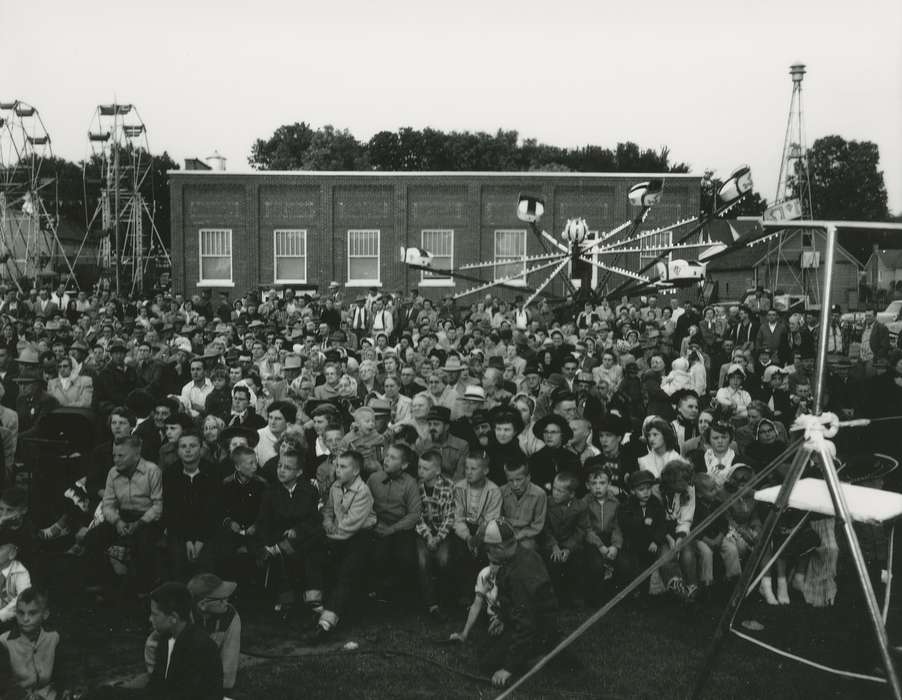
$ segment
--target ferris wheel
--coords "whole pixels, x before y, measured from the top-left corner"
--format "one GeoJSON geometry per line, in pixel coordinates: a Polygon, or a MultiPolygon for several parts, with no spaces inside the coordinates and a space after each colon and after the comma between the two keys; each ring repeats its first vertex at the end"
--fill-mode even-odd
{"type": "Polygon", "coordinates": [[[152,173],[153,161],[149,147],[146,127],[134,104],[113,104],[98,105],[92,118],[88,133],[90,154],[84,165],[85,202],[88,224],[84,242],[79,250],[79,256],[88,240],[97,240],[97,262],[103,274],[108,275],[117,292],[133,293],[142,289],[145,275],[162,265],[171,267],[171,261],[164,247],[155,222],[155,200],[152,173]],[[90,194],[98,184],[100,189],[95,197],[90,194]]]}
{"type": "Polygon", "coordinates": [[[742,165],[718,188],[715,210],[649,230],[643,230],[643,225],[652,209],[661,202],[665,194],[666,177],[640,182],[629,189],[629,201],[637,210],[636,216],[593,238],[588,237],[590,227],[584,218],[568,219],[558,238],[538,228],[546,206],[542,199],[521,194],[517,206],[517,218],[530,225],[545,253],[521,258],[501,264],[496,260],[464,264],[451,270],[439,270],[432,265],[433,255],[422,248],[402,248],[402,261],[412,268],[438,275],[466,280],[477,283],[452,295],[457,299],[498,287],[515,289],[529,294],[522,306],[528,306],[559,278],[574,300],[595,300],[655,292],[667,293],[682,287],[704,284],[707,262],[745,244],[739,240],[728,243],[712,241],[705,233],[707,223],[726,214],[748,196],[753,186],[750,168],[742,165]],[[621,265],[622,255],[637,254],[647,262],[636,271],[621,265]],[[593,284],[593,268],[605,274],[604,279],[593,284]],[[485,281],[479,276],[481,271],[495,272],[493,279],[485,281]]]}
{"type": "Polygon", "coordinates": [[[21,290],[24,280],[36,281],[41,277],[53,277],[59,269],[73,271],[58,236],[58,218],[54,176],[49,172],[41,173],[44,160],[52,157],[51,139],[38,110],[22,100],[0,101],[0,276],[10,280],[21,290]],[[50,210],[47,206],[47,198],[53,203],[50,210]]]}

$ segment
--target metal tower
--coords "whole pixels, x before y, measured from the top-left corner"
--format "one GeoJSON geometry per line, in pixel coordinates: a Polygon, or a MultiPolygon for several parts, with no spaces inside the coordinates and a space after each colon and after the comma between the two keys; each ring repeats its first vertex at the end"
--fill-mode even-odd
{"type": "Polygon", "coordinates": [[[804,64],[796,63],[789,67],[793,86],[783,148],[778,182],[774,200],[774,205],[798,198],[801,207],[801,218],[813,218],[813,208],[811,192],[803,111],[802,94],[802,84],[806,69],[804,64]]]}
{"type": "MultiPolygon", "coordinates": [[[[802,83],[807,70],[803,63],[794,63],[789,70],[793,85],[780,166],[779,176],[773,204],[765,214],[766,218],[795,219],[809,219],[814,218],[802,97],[802,83]]],[[[805,294],[816,303],[820,296],[818,269],[820,262],[815,243],[816,231],[792,231],[792,236],[800,236],[802,256],[800,261],[787,259],[784,253],[785,236],[778,234],[775,241],[769,242],[767,278],[775,294],[779,289],[785,292],[805,294]],[[789,272],[788,276],[781,281],[781,272],[789,272]]]]}

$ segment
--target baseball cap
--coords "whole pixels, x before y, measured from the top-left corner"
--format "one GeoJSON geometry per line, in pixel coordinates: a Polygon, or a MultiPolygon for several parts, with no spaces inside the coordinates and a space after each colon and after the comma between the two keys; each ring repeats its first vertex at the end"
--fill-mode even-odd
{"type": "Polygon", "coordinates": [[[203,573],[195,576],[188,581],[187,586],[189,592],[194,599],[210,598],[223,600],[231,597],[237,588],[237,583],[229,581],[224,581],[214,574],[210,573],[203,573]]]}

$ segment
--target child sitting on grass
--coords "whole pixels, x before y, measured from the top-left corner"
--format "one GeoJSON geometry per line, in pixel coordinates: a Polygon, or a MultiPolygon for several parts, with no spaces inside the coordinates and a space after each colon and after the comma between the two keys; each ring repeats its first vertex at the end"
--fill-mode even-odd
{"type": "MultiPolygon", "coordinates": [[[[688,535],[692,525],[696,505],[695,489],[692,484],[693,468],[689,462],[681,459],[669,461],[664,467],[661,476],[661,495],[667,519],[667,534],[665,540],[665,551],[674,550],[680,541],[688,535]]],[[[698,596],[697,569],[694,547],[687,546],[680,551],[677,559],[661,568],[667,582],[667,588],[679,599],[689,602],[694,601],[698,596]]]]}
{"type": "Polygon", "coordinates": [[[65,689],[64,670],[65,665],[60,646],[60,636],[58,632],[43,629],[49,614],[48,600],[45,593],[35,588],[27,588],[21,592],[15,603],[16,628],[0,635],[0,696],[6,700],[65,700],[70,697],[69,691],[65,689]]]}
{"type": "MultiPolygon", "coordinates": [[[[720,516],[701,533],[694,543],[699,569],[699,582],[703,591],[712,585],[714,576],[714,552],[719,552],[728,527],[726,516],[720,516]]],[[[693,529],[709,516],[721,503],[719,490],[714,476],[707,474],[695,474],[694,483],[696,490],[696,506],[692,525],[693,529]]]]}
{"type": "Polygon", "coordinates": [[[612,486],[611,472],[605,468],[597,468],[588,477],[589,492],[585,500],[587,512],[586,552],[585,557],[587,569],[586,590],[586,598],[588,603],[593,606],[600,604],[613,586],[618,583],[618,569],[622,568],[622,559],[619,554],[623,547],[624,541],[618,519],[619,499],[612,493],[617,487],[612,486]]]}
{"type": "Polygon", "coordinates": [[[31,580],[29,572],[23,564],[17,560],[17,547],[14,543],[0,540],[0,629],[8,629],[11,625],[16,616],[16,606],[18,597],[22,592],[31,587],[31,580]]]}
{"type": "Polygon", "coordinates": [[[552,484],[551,497],[547,510],[546,525],[541,536],[543,556],[559,601],[565,605],[572,601],[579,566],[578,561],[585,541],[588,522],[586,501],[575,496],[580,481],[574,473],[562,472],[555,476],[552,484]]]}
{"type": "MultiPolygon", "coordinates": [[[[188,581],[187,588],[192,598],[194,606],[192,617],[194,624],[206,631],[219,650],[222,662],[223,674],[223,690],[228,691],[234,688],[240,655],[241,621],[239,614],[229,600],[237,588],[237,583],[229,581],[224,581],[214,574],[203,573],[195,576],[188,581]]],[[[152,630],[145,643],[145,662],[149,676],[153,675],[157,657],[157,649],[161,637],[159,632],[152,630]]]]}
{"type": "Polygon", "coordinates": [[[498,592],[496,582],[496,577],[498,570],[498,564],[489,564],[480,571],[477,577],[475,588],[475,596],[469,609],[468,614],[463,630],[450,635],[451,640],[466,642],[484,607],[489,618],[489,635],[498,636],[503,628],[498,613],[498,592]]]}
{"type": "MultiPolygon", "coordinates": [[[[760,535],[762,524],[758,515],[753,493],[749,492],[731,506],[727,513],[728,527],[721,544],[721,556],[723,560],[728,583],[734,582],[741,574],[742,559],[750,553],[760,535]]],[[[731,467],[724,486],[725,492],[734,493],[745,483],[753,477],[754,472],[747,464],[736,464],[731,467]]],[[[762,580],[759,589],[761,594],[769,604],[777,605],[778,603],[774,595],[771,577],[766,575],[762,580]]]]}

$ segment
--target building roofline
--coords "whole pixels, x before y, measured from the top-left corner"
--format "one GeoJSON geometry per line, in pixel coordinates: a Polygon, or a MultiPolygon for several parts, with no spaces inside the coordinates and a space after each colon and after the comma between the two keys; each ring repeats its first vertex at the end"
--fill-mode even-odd
{"type": "Polygon", "coordinates": [[[690,173],[644,173],[622,172],[569,172],[547,171],[370,171],[317,171],[295,170],[284,171],[270,170],[228,170],[224,171],[214,170],[209,171],[176,169],[167,171],[167,175],[176,176],[224,177],[233,176],[284,176],[288,175],[310,177],[405,177],[416,178],[439,177],[463,178],[480,177],[511,177],[534,178],[550,177],[571,178],[629,178],[634,179],[653,178],[676,179],[701,179],[702,175],[690,173]]]}

